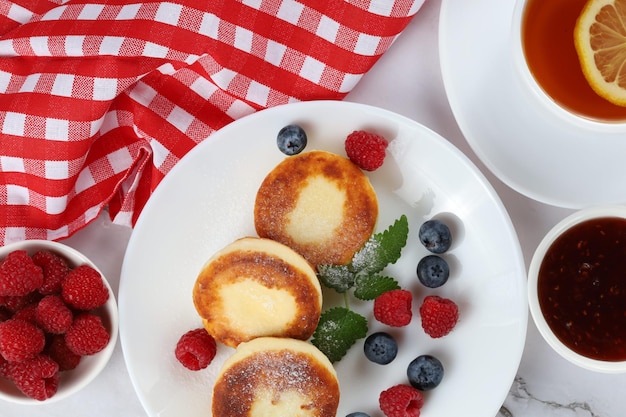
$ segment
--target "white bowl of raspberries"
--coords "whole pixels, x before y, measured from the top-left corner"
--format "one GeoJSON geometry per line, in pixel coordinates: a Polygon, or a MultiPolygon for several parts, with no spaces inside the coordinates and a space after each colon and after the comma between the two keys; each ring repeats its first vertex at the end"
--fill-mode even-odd
{"type": "Polygon", "coordinates": [[[18,403],[31,404],[48,403],[66,398],[89,384],[107,364],[115,347],[118,329],[118,311],[114,295],[104,276],[90,260],[74,249],[58,242],[42,240],[28,240],[0,247],[0,399],[18,403]]]}

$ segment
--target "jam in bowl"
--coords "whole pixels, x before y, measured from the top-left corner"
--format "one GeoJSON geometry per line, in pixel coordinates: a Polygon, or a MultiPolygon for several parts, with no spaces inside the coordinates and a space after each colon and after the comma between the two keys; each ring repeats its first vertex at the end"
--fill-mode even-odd
{"type": "Polygon", "coordinates": [[[549,345],[564,358],[581,367],[599,372],[614,373],[626,372],[626,207],[612,206],[590,208],[578,211],[561,221],[546,235],[537,248],[530,265],[528,280],[529,307],[536,326],[549,345]]]}

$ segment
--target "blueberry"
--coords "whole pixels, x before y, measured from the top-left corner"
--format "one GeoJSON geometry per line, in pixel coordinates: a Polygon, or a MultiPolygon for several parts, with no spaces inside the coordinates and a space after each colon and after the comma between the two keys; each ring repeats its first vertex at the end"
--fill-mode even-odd
{"type": "Polygon", "coordinates": [[[436,219],[426,221],[422,224],[419,230],[419,237],[420,241],[426,248],[428,250],[433,253],[440,254],[445,252],[450,248],[452,241],[451,233],[449,227],[441,221],[436,219]]]}
{"type": "Polygon", "coordinates": [[[420,282],[425,286],[429,288],[436,288],[445,284],[449,277],[450,272],[448,263],[444,259],[437,255],[428,255],[420,260],[417,266],[417,275],[420,282]]]}
{"type": "Polygon", "coordinates": [[[384,365],[393,361],[397,354],[398,348],[397,343],[393,337],[387,333],[383,332],[376,332],[367,337],[364,343],[364,352],[366,357],[373,362],[384,365]]]}
{"type": "Polygon", "coordinates": [[[280,130],[277,136],[277,144],[280,151],[289,156],[299,154],[307,146],[307,135],[303,128],[297,125],[287,125],[280,130]]]}
{"type": "Polygon", "coordinates": [[[345,417],[371,417],[367,414],[362,412],[354,412],[349,414],[345,417]]]}
{"type": "Polygon", "coordinates": [[[431,355],[421,355],[411,361],[407,368],[407,374],[410,384],[415,388],[422,391],[430,390],[436,388],[442,380],[444,373],[444,369],[442,364],[438,359],[431,355]]]}

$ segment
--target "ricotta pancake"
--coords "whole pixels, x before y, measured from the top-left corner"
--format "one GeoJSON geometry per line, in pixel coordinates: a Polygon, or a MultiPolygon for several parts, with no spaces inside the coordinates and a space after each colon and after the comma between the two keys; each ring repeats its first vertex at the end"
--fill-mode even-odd
{"type": "Polygon", "coordinates": [[[336,373],[332,365],[323,353],[310,343],[300,340],[270,337],[262,337],[239,345],[234,354],[226,360],[218,374],[213,390],[212,405],[212,413],[214,417],[335,417],[339,403],[340,391],[336,373]]]}
{"type": "Polygon", "coordinates": [[[320,284],[313,268],[302,256],[283,244],[272,240],[253,237],[246,237],[233,242],[212,256],[203,267],[196,280],[193,290],[194,305],[203,322],[205,328],[216,340],[230,347],[235,347],[240,343],[262,336],[279,336],[306,340],[313,334],[320,317],[322,305],[322,294],[320,284]]]}
{"type": "Polygon", "coordinates": [[[314,266],[327,264],[344,265],[350,262],[354,254],[360,249],[373,233],[378,215],[378,201],[374,190],[364,172],[348,159],[333,153],[322,151],[311,151],[284,159],[266,176],[257,193],[254,211],[255,228],[260,237],[276,240],[290,247],[302,255],[314,266]]]}

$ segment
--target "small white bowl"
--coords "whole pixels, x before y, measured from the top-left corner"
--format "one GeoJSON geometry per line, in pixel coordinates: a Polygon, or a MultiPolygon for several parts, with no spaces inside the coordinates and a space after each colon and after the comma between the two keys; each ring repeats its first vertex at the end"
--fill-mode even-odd
{"type": "Polygon", "coordinates": [[[586,221],[601,218],[615,218],[626,219],[626,206],[605,206],[588,208],[578,211],[563,219],[550,230],[537,247],[530,264],[528,275],[528,295],[530,312],[541,335],[552,348],[561,356],[570,362],[582,368],[593,371],[605,373],[626,373],[626,360],[604,360],[591,358],[579,353],[580,349],[573,350],[557,337],[546,320],[540,306],[538,290],[539,274],[544,258],[554,242],[562,236],[564,232],[586,221]]]}
{"type": "Polygon", "coordinates": [[[96,354],[82,357],[78,366],[74,370],[63,371],[60,375],[58,390],[55,395],[43,401],[39,401],[28,397],[19,391],[11,381],[0,377],[0,399],[16,403],[36,405],[37,404],[47,404],[61,400],[70,396],[88,385],[104,368],[108,362],[114,350],[117,341],[119,320],[117,304],[111,287],[102,273],[93,262],[76,250],[66,245],[54,241],[38,240],[28,240],[10,244],[0,248],[0,261],[4,259],[8,254],[16,250],[25,250],[31,255],[40,250],[48,250],[63,257],[71,268],[86,264],[97,270],[102,276],[104,282],[109,292],[109,298],[105,305],[93,311],[100,316],[105,327],[109,333],[110,337],[108,345],[102,350],[96,354]]]}

